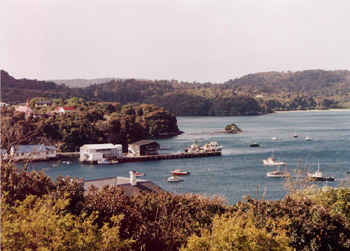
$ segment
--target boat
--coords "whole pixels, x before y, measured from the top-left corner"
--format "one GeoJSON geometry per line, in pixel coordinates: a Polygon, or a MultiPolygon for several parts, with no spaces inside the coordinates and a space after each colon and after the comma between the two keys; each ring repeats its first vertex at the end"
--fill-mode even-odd
{"type": "Polygon", "coordinates": [[[312,141],[313,139],[307,135],[307,138],[306,136],[305,141],[312,141]]]}
{"type": "Polygon", "coordinates": [[[203,146],[203,150],[208,152],[209,151],[221,152],[223,148],[223,146],[218,146],[218,143],[214,141],[210,141],[212,142],[208,142],[203,146]]]}
{"type": "Polygon", "coordinates": [[[278,138],[277,137],[273,137],[272,140],[278,140],[278,138]]]}
{"type": "Polygon", "coordinates": [[[253,147],[259,147],[259,143],[252,143],[248,146],[253,147]]]}
{"type": "Polygon", "coordinates": [[[321,171],[320,172],[319,162],[318,164],[318,168],[316,172],[314,173],[308,173],[308,178],[313,181],[334,181],[334,177],[330,176],[328,177],[324,177],[321,171]]]}
{"type": "Polygon", "coordinates": [[[294,133],[293,137],[296,138],[298,138],[298,134],[296,133],[294,133]]]}
{"type": "Polygon", "coordinates": [[[277,161],[275,160],[274,155],[274,153],[272,156],[267,159],[264,159],[263,162],[264,165],[277,165],[284,166],[286,165],[285,162],[277,161]]]}
{"type": "Polygon", "coordinates": [[[181,169],[177,169],[173,171],[170,171],[170,172],[173,176],[184,175],[189,175],[190,173],[191,172],[183,171],[181,169]]]}
{"type": "Polygon", "coordinates": [[[187,148],[183,149],[186,151],[184,152],[193,153],[197,153],[201,151],[201,149],[199,145],[198,146],[197,141],[194,142],[196,143],[191,144],[191,146],[187,148]]]}
{"type": "Polygon", "coordinates": [[[115,164],[119,162],[116,160],[109,160],[105,158],[101,160],[99,160],[97,162],[97,164],[115,164]]]}
{"type": "Polygon", "coordinates": [[[271,172],[267,172],[267,177],[274,178],[285,178],[290,176],[289,172],[283,171],[285,172],[281,172],[280,170],[280,166],[278,166],[277,170],[271,172]]]}
{"type": "Polygon", "coordinates": [[[146,174],[137,172],[135,172],[135,175],[141,177],[139,176],[143,177],[147,175],[146,174]]]}
{"type": "Polygon", "coordinates": [[[178,176],[172,176],[168,178],[167,181],[170,182],[179,182],[184,180],[184,179],[178,176]]]}

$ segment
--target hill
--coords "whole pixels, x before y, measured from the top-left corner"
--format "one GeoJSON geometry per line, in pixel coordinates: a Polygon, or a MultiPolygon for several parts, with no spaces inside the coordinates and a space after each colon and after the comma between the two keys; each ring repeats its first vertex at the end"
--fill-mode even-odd
{"type": "MultiPolygon", "coordinates": [[[[338,71],[309,70],[297,72],[268,72],[251,74],[219,84],[205,83],[201,84],[197,83],[180,82],[173,80],[113,79],[105,83],[92,84],[83,88],[69,88],[66,84],[70,82],[62,80],[61,84],[50,82],[24,79],[16,80],[5,72],[1,71],[2,78],[4,83],[1,88],[2,92],[2,101],[7,102],[22,102],[27,97],[42,97],[66,99],[73,97],[82,98],[87,101],[100,101],[117,102],[124,104],[135,102],[158,105],[177,115],[192,116],[221,116],[244,115],[256,115],[268,113],[272,110],[292,110],[315,109],[344,108],[350,108],[350,71],[338,71]]],[[[93,82],[98,80],[90,80],[93,82]]]]}

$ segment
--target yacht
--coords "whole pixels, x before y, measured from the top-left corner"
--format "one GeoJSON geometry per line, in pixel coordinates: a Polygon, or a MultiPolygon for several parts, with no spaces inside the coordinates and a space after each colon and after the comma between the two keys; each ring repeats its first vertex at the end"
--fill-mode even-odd
{"type": "Polygon", "coordinates": [[[223,148],[223,146],[218,146],[218,143],[213,141],[212,142],[208,142],[203,146],[203,150],[206,151],[216,151],[221,152],[223,148]]]}
{"type": "Polygon", "coordinates": [[[191,172],[183,171],[181,169],[177,169],[173,171],[170,171],[170,172],[173,176],[180,175],[189,175],[190,173],[191,172]]]}
{"type": "Polygon", "coordinates": [[[318,168],[316,172],[314,173],[308,173],[308,178],[309,176],[310,180],[315,181],[334,181],[334,177],[330,176],[328,177],[324,177],[321,171],[320,172],[319,162],[318,164],[318,168]]]}

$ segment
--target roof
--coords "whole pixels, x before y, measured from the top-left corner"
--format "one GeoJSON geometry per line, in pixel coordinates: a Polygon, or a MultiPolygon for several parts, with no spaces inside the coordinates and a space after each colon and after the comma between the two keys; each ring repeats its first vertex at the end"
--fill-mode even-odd
{"type": "Polygon", "coordinates": [[[56,149],[55,146],[36,145],[20,145],[15,148],[14,149],[16,153],[33,153],[46,152],[47,148],[49,150],[54,150],[56,149]]]}
{"type": "Polygon", "coordinates": [[[88,190],[88,188],[92,185],[100,189],[105,186],[107,185],[120,187],[122,188],[125,195],[129,196],[141,191],[145,191],[150,192],[159,190],[163,190],[161,188],[150,181],[141,179],[136,179],[137,184],[133,187],[130,183],[130,179],[125,177],[112,177],[108,178],[98,179],[84,181],[84,190],[88,190]]]}
{"type": "Polygon", "coordinates": [[[115,145],[111,143],[108,143],[104,144],[86,144],[81,147],[86,147],[90,149],[110,149],[119,148],[122,146],[120,145],[115,145]]]}
{"type": "Polygon", "coordinates": [[[14,149],[16,153],[32,153],[37,152],[35,153],[42,152],[46,152],[46,149],[45,145],[20,145],[16,147],[14,149]]]}
{"type": "Polygon", "coordinates": [[[50,104],[54,101],[50,100],[43,100],[36,102],[36,104],[50,104]]]}
{"type": "Polygon", "coordinates": [[[18,106],[15,111],[16,112],[24,112],[24,113],[28,112],[32,112],[34,111],[30,108],[32,107],[24,106],[18,106]]]}
{"type": "Polygon", "coordinates": [[[156,141],[150,140],[142,140],[129,144],[132,145],[145,145],[153,143],[157,143],[158,144],[156,141]]]}

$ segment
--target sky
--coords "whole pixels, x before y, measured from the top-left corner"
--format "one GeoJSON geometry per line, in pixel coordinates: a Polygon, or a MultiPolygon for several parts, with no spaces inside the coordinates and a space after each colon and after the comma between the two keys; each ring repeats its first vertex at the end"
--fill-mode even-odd
{"type": "Polygon", "coordinates": [[[14,0],[0,0],[0,67],[16,78],[38,79],[42,80],[83,78],[88,79],[104,77],[156,79],[221,83],[251,73],[270,71],[297,71],[311,69],[338,70],[350,70],[350,0],[180,0],[14,0]]]}

